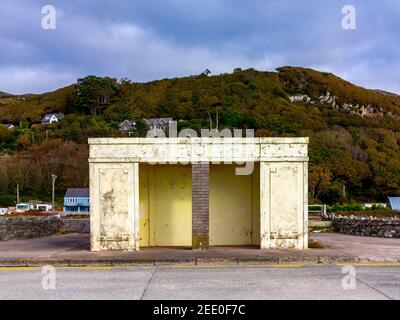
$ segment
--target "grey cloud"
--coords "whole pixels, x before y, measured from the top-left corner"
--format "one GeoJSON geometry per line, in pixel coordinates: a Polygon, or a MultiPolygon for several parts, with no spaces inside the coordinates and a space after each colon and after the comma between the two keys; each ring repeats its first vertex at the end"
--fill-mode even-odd
{"type": "Polygon", "coordinates": [[[400,77],[395,70],[399,70],[398,56],[400,49],[398,37],[400,4],[394,0],[376,2],[361,0],[352,0],[357,9],[358,26],[356,31],[344,31],[341,27],[341,8],[347,1],[334,1],[324,2],[313,0],[296,1],[292,0],[256,0],[252,1],[226,0],[191,0],[82,1],[74,0],[67,1],[55,0],[51,1],[57,9],[57,30],[45,31],[40,28],[42,1],[21,1],[4,0],[0,12],[0,41],[2,45],[0,52],[0,91],[9,91],[17,93],[48,91],[69,83],[86,74],[108,75],[116,77],[127,77],[137,81],[145,81],[159,78],[195,74],[208,67],[215,73],[229,72],[236,67],[254,67],[265,70],[270,70],[281,65],[295,65],[318,68],[331,72],[364,86],[400,92],[400,77]]]}

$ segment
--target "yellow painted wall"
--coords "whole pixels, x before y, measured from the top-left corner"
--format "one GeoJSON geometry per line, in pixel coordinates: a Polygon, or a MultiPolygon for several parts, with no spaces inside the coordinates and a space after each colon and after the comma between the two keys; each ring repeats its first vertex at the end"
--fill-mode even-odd
{"type": "Polygon", "coordinates": [[[191,246],[192,242],[192,208],[191,193],[192,191],[191,166],[173,165],[150,165],[142,164],[139,170],[140,188],[139,192],[140,204],[140,225],[139,229],[140,241],[140,246],[191,246]]]}
{"type": "Polygon", "coordinates": [[[235,165],[210,165],[210,245],[246,245],[255,244],[259,245],[260,225],[259,219],[260,215],[259,204],[259,166],[255,165],[254,172],[252,175],[244,176],[235,175],[235,165]]]}
{"type": "MultiPolygon", "coordinates": [[[[169,165],[154,165],[140,164],[139,172],[140,224],[139,231],[141,247],[154,246],[191,246],[192,230],[191,194],[192,190],[191,166],[169,165]]],[[[235,165],[210,165],[210,245],[260,245],[260,196],[259,165],[255,163],[254,174],[247,176],[235,176],[235,165]]]]}

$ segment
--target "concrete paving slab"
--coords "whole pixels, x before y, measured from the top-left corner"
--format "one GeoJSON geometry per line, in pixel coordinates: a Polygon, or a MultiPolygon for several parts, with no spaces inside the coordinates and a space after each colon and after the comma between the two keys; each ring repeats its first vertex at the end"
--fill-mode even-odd
{"type": "Polygon", "coordinates": [[[55,270],[56,279],[54,290],[50,289],[44,289],[42,285],[44,275],[39,268],[34,270],[20,271],[0,271],[0,300],[17,299],[17,300],[24,299],[55,300],[64,299],[85,300],[94,299],[132,299],[137,300],[141,298],[143,293],[152,274],[152,270],[146,269],[140,269],[118,270],[118,272],[106,272],[106,270],[82,269],[78,270],[68,269],[55,270]]]}
{"type": "Polygon", "coordinates": [[[378,292],[385,295],[391,299],[400,300],[400,268],[392,267],[376,268],[378,267],[356,267],[356,273],[358,280],[371,287],[378,292]]]}
{"type": "Polygon", "coordinates": [[[179,269],[157,269],[143,297],[145,299],[176,299],[180,300],[205,299],[217,300],[222,299],[244,300],[251,299],[263,300],[272,299],[276,300],[307,299],[315,299],[319,300],[332,299],[346,300],[357,299],[385,299],[388,298],[362,282],[358,281],[355,290],[343,290],[341,268],[333,266],[323,266],[325,267],[283,268],[242,268],[204,269],[199,272],[197,268],[179,269]]]}

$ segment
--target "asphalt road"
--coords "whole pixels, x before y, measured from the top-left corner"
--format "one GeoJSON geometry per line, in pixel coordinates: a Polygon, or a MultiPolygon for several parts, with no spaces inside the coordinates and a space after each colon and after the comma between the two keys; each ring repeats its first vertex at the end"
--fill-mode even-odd
{"type": "Polygon", "coordinates": [[[321,299],[400,299],[400,264],[395,265],[354,266],[354,269],[345,269],[346,273],[342,273],[342,266],[326,265],[316,266],[289,265],[271,266],[178,266],[156,267],[99,267],[46,269],[44,274],[42,268],[0,268],[0,299],[166,299],[321,299]]]}

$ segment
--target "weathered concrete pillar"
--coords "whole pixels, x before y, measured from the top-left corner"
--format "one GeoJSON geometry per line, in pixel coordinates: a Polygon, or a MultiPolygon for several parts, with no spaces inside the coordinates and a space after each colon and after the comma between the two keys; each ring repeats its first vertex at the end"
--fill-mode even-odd
{"type": "Polygon", "coordinates": [[[110,250],[125,250],[130,251],[139,249],[139,163],[90,163],[90,172],[91,232],[91,251],[110,250]]]}
{"type": "Polygon", "coordinates": [[[192,164],[192,248],[195,249],[207,248],[209,244],[209,163],[192,164]]]}
{"type": "Polygon", "coordinates": [[[278,248],[308,249],[308,241],[307,208],[308,204],[307,195],[307,162],[260,162],[260,227],[261,249],[278,248]]]}

